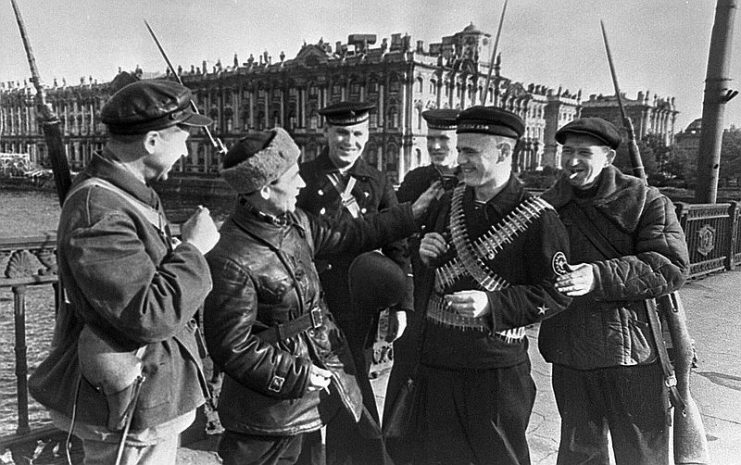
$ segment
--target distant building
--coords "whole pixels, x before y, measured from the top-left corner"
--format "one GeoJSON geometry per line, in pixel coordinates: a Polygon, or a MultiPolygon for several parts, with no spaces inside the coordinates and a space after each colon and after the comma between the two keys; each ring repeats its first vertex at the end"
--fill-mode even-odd
{"type": "MultiPolygon", "coordinates": [[[[622,101],[627,115],[633,123],[636,138],[640,140],[649,135],[657,135],[666,147],[671,145],[675,131],[675,123],[678,112],[675,107],[675,97],[668,98],[650,97],[650,92],[638,91],[636,99],[631,99],[622,94],[622,101]]],[[[581,102],[581,117],[599,117],[612,122],[619,128],[623,128],[623,123],[617,100],[614,95],[608,96],[591,94],[588,101],[581,102]]]]}
{"type": "MultiPolygon", "coordinates": [[[[376,46],[376,35],[351,34],[347,42],[304,44],[294,58],[287,58],[282,52],[277,60],[265,52],[242,63],[235,54],[232,64],[202,62],[200,66],[177,70],[183,81],[194,93],[194,100],[200,110],[215,120],[211,131],[229,147],[248,131],[280,126],[288,130],[301,148],[304,161],[315,158],[327,143],[322,132],[324,121],[317,111],[326,105],[343,100],[374,102],[376,106],[370,117],[370,137],[363,157],[398,182],[411,169],[429,162],[425,138],[427,127],[420,113],[431,108],[464,108],[480,104],[490,69],[491,36],[471,25],[426,47],[423,41],[413,42],[409,35],[394,34],[376,46]]],[[[560,154],[554,136],[557,129],[585,112],[612,111],[612,102],[604,98],[581,102],[581,91],[573,92],[532,83],[524,84],[501,75],[501,56],[494,61],[485,105],[495,105],[515,112],[525,120],[526,130],[515,165],[515,170],[536,170],[546,166],[560,166],[560,154]]],[[[94,152],[103,148],[106,127],[100,122],[100,109],[111,93],[111,84],[82,79],[79,84],[72,86],[54,81],[47,91],[47,98],[62,121],[68,158],[73,169],[84,167],[94,152]]],[[[0,83],[0,152],[30,152],[32,161],[41,163],[46,157],[43,135],[36,120],[33,87],[25,83],[0,83]]],[[[219,170],[217,155],[203,133],[191,137],[189,156],[176,164],[175,173],[214,174],[219,170]]],[[[639,104],[628,104],[647,115],[640,125],[641,131],[673,131],[674,109],[655,111],[658,100],[649,101],[639,93],[639,104]]],[[[137,75],[148,77],[156,76],[137,69],[137,75]]]]}
{"type": "Polygon", "coordinates": [[[699,151],[700,141],[702,126],[702,118],[698,118],[688,125],[686,129],[675,136],[675,140],[676,150],[692,157],[699,157],[699,151]]]}

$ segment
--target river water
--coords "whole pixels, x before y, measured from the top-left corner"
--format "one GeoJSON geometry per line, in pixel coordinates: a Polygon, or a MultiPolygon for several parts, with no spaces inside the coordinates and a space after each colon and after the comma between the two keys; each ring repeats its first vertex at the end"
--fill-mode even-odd
{"type": "MultiPolygon", "coordinates": [[[[7,190],[0,187],[0,238],[39,235],[49,231],[55,231],[59,217],[60,206],[54,191],[29,191],[7,190]]],[[[14,345],[15,341],[13,310],[13,293],[8,289],[0,289],[0,436],[15,432],[17,425],[17,405],[14,345]]],[[[50,345],[54,321],[54,299],[51,285],[29,286],[26,298],[26,344],[28,348],[28,360],[29,374],[41,362],[50,345]]],[[[210,198],[172,195],[162,197],[169,218],[176,223],[183,222],[199,204],[208,207],[217,221],[225,219],[233,203],[232,199],[220,197],[210,198]]],[[[29,408],[32,428],[46,422],[46,412],[31,399],[29,408]]]]}

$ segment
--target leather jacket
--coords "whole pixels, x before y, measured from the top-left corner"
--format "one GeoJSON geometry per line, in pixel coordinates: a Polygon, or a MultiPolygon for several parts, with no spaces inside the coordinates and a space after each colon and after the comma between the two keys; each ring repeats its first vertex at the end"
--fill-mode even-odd
{"type": "Polygon", "coordinates": [[[207,256],[214,282],[214,290],[206,300],[204,318],[205,336],[212,358],[226,372],[218,408],[222,424],[229,430],[250,434],[275,435],[293,435],[316,430],[331,419],[342,404],[359,420],[362,407],[362,398],[355,377],[355,370],[346,340],[327,308],[314,262],[314,258],[336,253],[361,252],[409,235],[417,230],[408,203],[362,219],[334,224],[326,219],[312,216],[301,210],[286,215],[287,221],[273,221],[251,208],[245,200],[241,200],[236,210],[222,227],[220,241],[207,256]],[[275,326],[286,324],[312,311],[322,313],[314,327],[283,337],[271,338],[275,326]],[[330,392],[307,390],[312,364],[331,370],[332,378],[330,392]]]}

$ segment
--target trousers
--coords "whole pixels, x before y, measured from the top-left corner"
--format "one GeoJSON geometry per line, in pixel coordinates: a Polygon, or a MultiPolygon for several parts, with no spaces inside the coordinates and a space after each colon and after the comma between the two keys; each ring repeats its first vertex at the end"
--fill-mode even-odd
{"type": "Polygon", "coordinates": [[[616,465],[665,465],[669,463],[669,429],[668,425],[669,403],[661,369],[658,363],[648,365],[620,366],[590,370],[577,370],[561,365],[553,365],[552,383],[561,420],[561,434],[557,465],[609,465],[608,432],[611,438],[616,465]]]}

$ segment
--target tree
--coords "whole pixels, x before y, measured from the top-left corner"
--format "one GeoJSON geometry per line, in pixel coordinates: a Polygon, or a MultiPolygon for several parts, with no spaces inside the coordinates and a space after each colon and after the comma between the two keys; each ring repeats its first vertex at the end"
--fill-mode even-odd
{"type": "Polygon", "coordinates": [[[741,128],[737,128],[733,125],[730,129],[726,129],[723,134],[721,150],[719,178],[725,180],[741,178],[741,128]]]}
{"type": "MultiPolygon", "coordinates": [[[[657,151],[664,151],[667,147],[663,144],[663,140],[658,135],[649,134],[642,139],[637,141],[637,145],[645,171],[647,176],[651,176],[657,174],[657,168],[656,155],[657,151]]],[[[618,147],[615,160],[613,164],[625,173],[633,174],[633,168],[628,149],[628,144],[626,143],[618,147]]]]}

